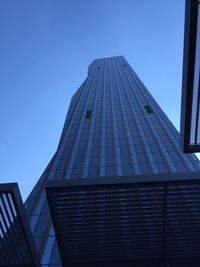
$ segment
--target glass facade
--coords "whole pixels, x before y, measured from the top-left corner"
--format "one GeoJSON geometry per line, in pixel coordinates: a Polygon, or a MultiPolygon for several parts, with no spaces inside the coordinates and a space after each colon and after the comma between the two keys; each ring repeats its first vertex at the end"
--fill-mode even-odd
{"type": "Polygon", "coordinates": [[[50,216],[45,191],[45,185],[47,181],[52,180],[87,178],[101,179],[101,177],[117,176],[133,176],[138,175],[178,173],[189,172],[198,172],[200,169],[199,161],[194,154],[183,154],[180,148],[179,134],[175,128],[148,91],[123,56],[94,60],[90,65],[88,71],[88,76],[72,98],[57,151],[28,198],[25,204],[36,245],[43,266],[62,266],[61,263],[50,216]]]}

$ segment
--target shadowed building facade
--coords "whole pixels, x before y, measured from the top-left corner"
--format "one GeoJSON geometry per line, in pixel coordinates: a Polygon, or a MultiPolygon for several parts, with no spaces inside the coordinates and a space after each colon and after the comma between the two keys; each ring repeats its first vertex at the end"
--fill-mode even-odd
{"type": "MultiPolygon", "coordinates": [[[[175,128],[130,66],[123,56],[93,60],[88,69],[88,76],[72,98],[57,150],[26,202],[25,206],[38,253],[41,260],[42,266],[51,266],[57,267],[62,266],[60,255],[52,223],[45,190],[47,183],[54,181],[71,181],[75,183],[81,179],[92,179],[105,181],[106,177],[112,177],[112,183],[119,178],[123,183],[123,177],[132,181],[142,179],[147,183],[154,177],[165,180],[168,176],[181,178],[185,174],[198,174],[200,167],[199,162],[195,155],[182,153],[179,142],[179,134],[175,128]]],[[[88,253],[88,249],[82,254],[77,253],[84,247],[84,241],[79,241],[83,246],[79,248],[68,239],[69,245],[68,259],[72,262],[88,253]]],[[[125,253],[117,247],[112,252],[106,239],[105,247],[109,252],[108,261],[114,257],[112,253],[121,253],[120,259],[128,261],[133,253],[130,246],[125,253]]],[[[135,193],[140,201],[145,194],[140,187],[137,192],[133,190],[131,194],[135,193]]],[[[87,221],[87,216],[85,217],[77,211],[76,218],[82,222],[87,221]]],[[[123,203],[124,197],[119,185],[118,197],[119,203],[123,203]]],[[[138,207],[148,205],[150,199],[142,204],[138,201],[138,207]]],[[[149,222],[143,213],[140,217],[141,220],[149,222]]],[[[77,195],[76,197],[84,204],[84,199],[77,195]]],[[[97,204],[97,209],[105,207],[97,204]]],[[[115,215],[115,220],[122,217],[115,215]]],[[[87,195],[87,189],[82,193],[87,195]]],[[[75,234],[70,240],[75,240],[75,234]]],[[[165,189],[161,194],[166,194],[165,189]]],[[[159,192],[154,194],[159,197],[159,192]]],[[[80,229],[79,236],[83,233],[80,229]]],[[[95,255],[96,251],[90,251],[95,255]]],[[[129,222],[128,216],[125,221],[129,222]]],[[[127,241],[126,246],[131,242],[127,241]]],[[[131,237],[131,232],[127,235],[131,237]]],[[[101,188],[99,192],[105,189],[101,188]]]]}

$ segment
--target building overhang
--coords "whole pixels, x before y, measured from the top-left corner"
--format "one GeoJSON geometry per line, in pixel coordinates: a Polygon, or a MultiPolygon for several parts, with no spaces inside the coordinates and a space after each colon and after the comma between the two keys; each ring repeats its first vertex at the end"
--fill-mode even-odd
{"type": "Polygon", "coordinates": [[[51,214],[63,266],[75,267],[82,266],[159,266],[162,263],[168,263],[172,266],[191,266],[187,263],[200,263],[200,258],[199,254],[200,248],[200,173],[181,173],[177,174],[147,175],[121,177],[89,178],[50,181],[47,185],[46,190],[51,214]]]}
{"type": "Polygon", "coordinates": [[[185,13],[185,21],[184,44],[183,64],[182,83],[182,89],[181,112],[181,125],[180,129],[181,139],[181,144],[184,152],[191,153],[196,152],[200,152],[200,78],[200,30],[200,5],[198,0],[186,0],[185,13]]]}
{"type": "Polygon", "coordinates": [[[41,266],[35,247],[32,235],[30,229],[19,189],[17,183],[10,183],[6,184],[0,184],[0,267],[37,267],[41,266]]]}

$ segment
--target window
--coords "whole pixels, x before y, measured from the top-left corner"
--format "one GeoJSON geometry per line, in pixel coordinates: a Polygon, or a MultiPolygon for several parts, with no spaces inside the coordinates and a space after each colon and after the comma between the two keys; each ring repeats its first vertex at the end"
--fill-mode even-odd
{"type": "Polygon", "coordinates": [[[148,114],[149,113],[153,113],[153,112],[150,106],[148,105],[146,105],[144,106],[148,114]]]}
{"type": "Polygon", "coordinates": [[[91,110],[87,110],[85,118],[88,119],[92,118],[91,117],[92,111],[91,110]]]}

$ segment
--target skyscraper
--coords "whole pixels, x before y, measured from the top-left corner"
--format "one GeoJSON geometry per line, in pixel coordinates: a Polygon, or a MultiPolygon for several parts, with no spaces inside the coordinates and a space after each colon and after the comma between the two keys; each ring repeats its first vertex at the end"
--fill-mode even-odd
{"type": "MultiPolygon", "coordinates": [[[[57,150],[26,202],[25,206],[38,253],[41,260],[42,266],[62,267],[59,251],[54,232],[45,191],[45,187],[49,181],[75,181],[81,179],[92,179],[105,181],[106,177],[121,178],[128,177],[133,181],[145,177],[146,182],[155,176],[161,178],[167,176],[176,177],[180,174],[179,178],[184,174],[198,173],[200,169],[199,161],[194,154],[187,155],[182,153],[179,142],[179,134],[175,128],[156,102],[127,62],[123,56],[95,60],[89,65],[88,76],[72,98],[57,150]]],[[[73,253],[68,252],[71,258],[73,253]]],[[[127,256],[122,251],[123,257],[127,256]]]]}

